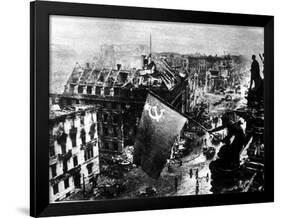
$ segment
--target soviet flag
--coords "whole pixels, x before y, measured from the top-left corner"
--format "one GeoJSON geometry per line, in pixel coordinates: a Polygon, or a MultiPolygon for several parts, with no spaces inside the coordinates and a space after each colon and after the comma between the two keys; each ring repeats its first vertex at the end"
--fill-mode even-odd
{"type": "Polygon", "coordinates": [[[187,120],[185,117],[173,109],[169,106],[163,101],[155,95],[149,93],[146,100],[139,125],[138,126],[137,133],[134,146],[134,163],[139,166],[152,178],[157,179],[160,175],[165,165],[167,160],[170,156],[172,147],[176,138],[179,134],[184,125],[187,120]]]}

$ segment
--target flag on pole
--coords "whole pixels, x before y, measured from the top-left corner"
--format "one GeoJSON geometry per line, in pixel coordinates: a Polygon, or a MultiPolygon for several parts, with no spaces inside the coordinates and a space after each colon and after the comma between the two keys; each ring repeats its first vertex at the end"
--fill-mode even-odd
{"type": "Polygon", "coordinates": [[[134,163],[139,166],[152,178],[157,179],[160,175],[165,165],[167,160],[170,156],[172,147],[176,138],[180,133],[183,127],[187,120],[188,119],[167,105],[159,98],[149,93],[146,100],[138,128],[134,146],[134,163]]]}

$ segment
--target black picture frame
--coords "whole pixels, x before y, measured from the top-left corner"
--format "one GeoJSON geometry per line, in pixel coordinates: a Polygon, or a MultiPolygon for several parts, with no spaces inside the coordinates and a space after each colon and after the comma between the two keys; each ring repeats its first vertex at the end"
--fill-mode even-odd
{"type": "Polygon", "coordinates": [[[30,77],[30,127],[30,215],[35,217],[40,216],[54,216],[114,212],[147,210],[192,207],[251,203],[270,202],[274,202],[274,99],[274,16],[254,15],[179,10],[142,8],[138,7],[110,6],[101,5],[70,3],[36,1],[30,3],[30,68],[31,72],[30,77]],[[49,162],[48,150],[49,94],[49,15],[55,15],[110,18],[144,20],[178,22],[186,22],[210,24],[217,24],[247,26],[255,26],[264,28],[264,52],[266,57],[264,65],[267,73],[265,76],[265,92],[264,96],[265,114],[265,130],[264,134],[265,142],[265,187],[264,192],[189,196],[120,200],[92,201],[86,201],[49,204],[49,162]]]}

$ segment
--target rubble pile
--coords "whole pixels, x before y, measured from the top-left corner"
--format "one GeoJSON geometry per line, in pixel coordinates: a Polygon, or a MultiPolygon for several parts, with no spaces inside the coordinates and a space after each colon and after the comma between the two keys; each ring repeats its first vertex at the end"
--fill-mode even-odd
{"type": "Polygon", "coordinates": [[[101,173],[97,181],[97,186],[93,192],[93,199],[105,199],[119,197],[117,198],[122,199],[140,197],[140,198],[147,197],[159,196],[168,195],[174,191],[173,182],[173,177],[166,175],[161,175],[159,179],[155,180],[147,175],[140,167],[136,167],[133,163],[133,153],[134,149],[133,146],[126,146],[121,154],[114,154],[104,153],[100,154],[101,173]]]}
{"type": "Polygon", "coordinates": [[[112,198],[118,196],[126,190],[128,181],[125,177],[125,174],[130,171],[133,167],[133,146],[126,146],[121,154],[101,153],[100,156],[100,174],[97,180],[97,185],[93,193],[95,197],[99,199],[106,198],[112,198]]]}
{"type": "Polygon", "coordinates": [[[121,161],[121,165],[123,162],[123,164],[128,163],[132,164],[133,162],[133,157],[134,147],[132,146],[129,146],[125,147],[121,155],[122,163],[121,161]]]}
{"type": "MultiPolygon", "coordinates": [[[[167,196],[174,192],[173,181],[173,177],[168,175],[162,175],[156,180],[150,177],[139,167],[137,168],[133,168],[129,172],[125,173],[124,177],[126,178],[127,182],[126,190],[120,195],[120,198],[131,198],[140,197],[140,198],[144,197],[163,196],[167,196]]],[[[165,167],[163,171],[168,171],[165,167]]]]}

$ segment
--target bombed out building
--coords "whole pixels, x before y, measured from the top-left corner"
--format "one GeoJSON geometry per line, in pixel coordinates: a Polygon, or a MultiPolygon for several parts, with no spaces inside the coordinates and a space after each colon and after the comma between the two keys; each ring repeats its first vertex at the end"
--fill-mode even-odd
{"type": "Polygon", "coordinates": [[[68,196],[84,186],[91,182],[94,177],[99,173],[99,152],[98,145],[97,122],[97,115],[96,110],[93,106],[76,107],[74,106],[61,110],[58,105],[50,105],[49,126],[49,169],[50,201],[52,202],[60,200],[68,196]]]}
{"type": "Polygon", "coordinates": [[[123,69],[121,64],[117,64],[116,69],[97,69],[87,64],[84,68],[77,64],[74,68],[72,73],[65,86],[65,90],[61,97],[61,104],[64,107],[76,104],[96,105],[97,111],[97,118],[100,150],[104,151],[121,152],[126,145],[133,145],[139,118],[140,118],[146,98],[148,90],[155,92],[169,103],[175,106],[179,111],[185,107],[182,95],[184,94],[186,85],[185,78],[180,77],[174,69],[170,68],[168,64],[163,59],[152,61],[150,57],[142,56],[143,60],[143,66],[140,70],[135,68],[129,69],[123,69]]]}
{"type": "Polygon", "coordinates": [[[200,87],[206,86],[206,91],[211,92],[217,91],[221,89],[225,89],[228,85],[233,86],[239,83],[241,79],[239,74],[243,66],[243,60],[242,56],[238,55],[209,56],[203,55],[199,55],[195,56],[188,56],[188,71],[190,75],[196,75],[198,78],[198,83],[200,87]]]}

